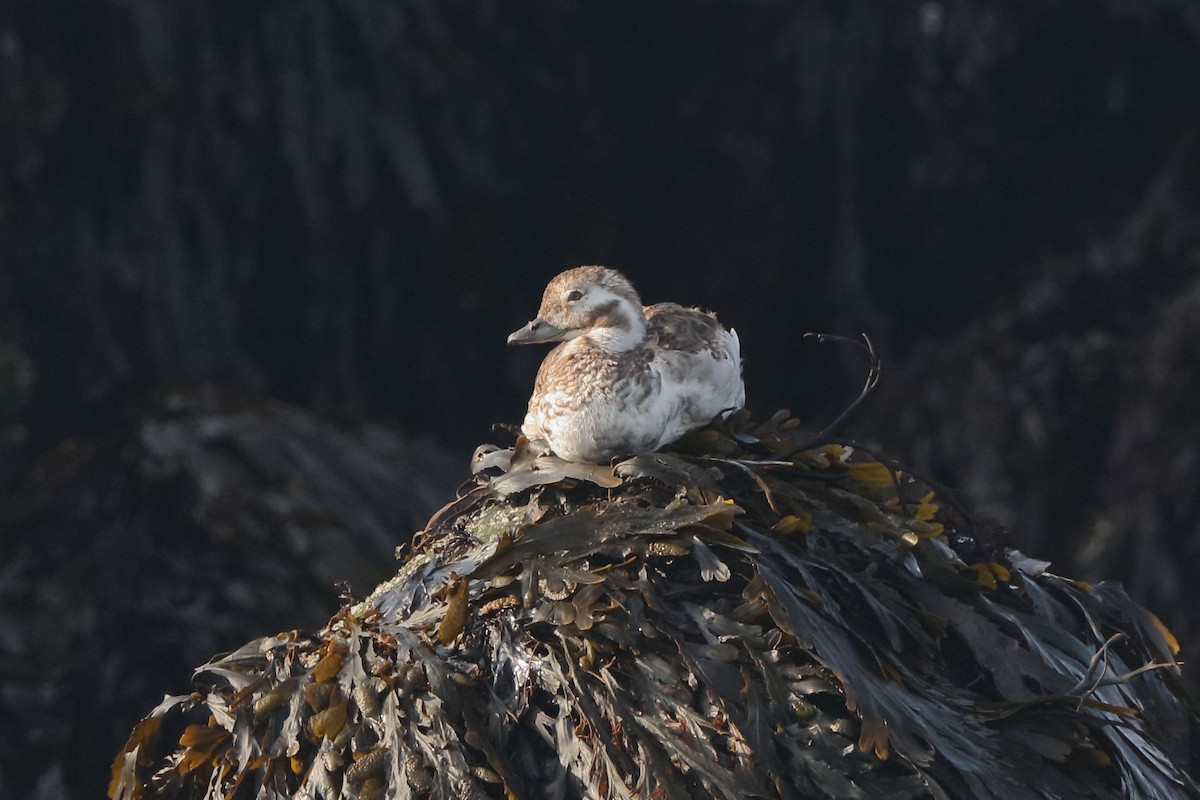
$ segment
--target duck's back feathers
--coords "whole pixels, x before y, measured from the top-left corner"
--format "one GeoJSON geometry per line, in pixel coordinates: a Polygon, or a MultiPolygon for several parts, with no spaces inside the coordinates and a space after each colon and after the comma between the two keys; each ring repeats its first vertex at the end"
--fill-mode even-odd
{"type": "Polygon", "coordinates": [[[708,352],[715,357],[728,357],[728,331],[721,325],[713,314],[667,302],[645,307],[644,311],[647,321],[646,339],[648,344],[666,350],[694,353],[708,352]]]}

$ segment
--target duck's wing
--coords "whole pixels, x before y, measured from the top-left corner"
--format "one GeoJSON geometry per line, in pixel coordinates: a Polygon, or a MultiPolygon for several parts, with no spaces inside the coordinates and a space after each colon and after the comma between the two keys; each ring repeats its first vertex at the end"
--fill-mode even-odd
{"type": "Polygon", "coordinates": [[[744,406],[745,392],[741,374],[740,345],[736,332],[725,328],[710,314],[669,302],[646,307],[647,327],[646,344],[653,349],[652,366],[662,374],[664,394],[674,395],[682,410],[682,432],[705,423],[723,411],[744,406]]]}
{"type": "Polygon", "coordinates": [[[730,341],[731,331],[724,328],[712,314],[673,303],[660,303],[644,308],[647,321],[647,343],[662,350],[693,354],[707,353],[716,358],[729,358],[737,362],[739,356],[738,343],[735,333],[730,341]]]}

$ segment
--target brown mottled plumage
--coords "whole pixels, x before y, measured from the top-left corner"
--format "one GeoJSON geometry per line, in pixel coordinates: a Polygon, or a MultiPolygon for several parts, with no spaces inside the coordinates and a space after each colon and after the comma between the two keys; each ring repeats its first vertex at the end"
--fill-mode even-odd
{"type": "Polygon", "coordinates": [[[712,315],[667,302],[644,308],[636,290],[620,272],[600,266],[583,266],[563,272],[551,280],[544,291],[538,317],[510,336],[509,343],[560,342],[540,367],[522,431],[531,439],[544,441],[556,454],[567,460],[599,463],[621,454],[655,450],[721,413],[744,405],[744,389],[740,369],[739,344],[735,331],[725,329],[712,315]]]}

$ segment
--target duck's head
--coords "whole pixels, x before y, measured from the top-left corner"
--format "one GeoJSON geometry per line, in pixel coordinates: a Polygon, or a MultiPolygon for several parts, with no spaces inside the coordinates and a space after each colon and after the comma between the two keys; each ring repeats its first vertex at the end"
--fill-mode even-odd
{"type": "Polygon", "coordinates": [[[644,338],[646,321],[641,301],[636,291],[626,278],[616,270],[600,266],[581,266],[561,273],[551,280],[545,289],[537,317],[508,337],[509,344],[567,341],[585,335],[609,352],[621,352],[637,346],[644,338]]]}

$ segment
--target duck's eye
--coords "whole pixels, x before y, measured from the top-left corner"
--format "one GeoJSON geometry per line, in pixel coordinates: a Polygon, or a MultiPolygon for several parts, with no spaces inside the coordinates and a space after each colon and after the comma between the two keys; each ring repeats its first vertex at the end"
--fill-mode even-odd
{"type": "Polygon", "coordinates": [[[582,298],[582,292],[577,289],[573,289],[568,292],[565,296],[565,301],[569,303],[574,303],[582,298]]]}

